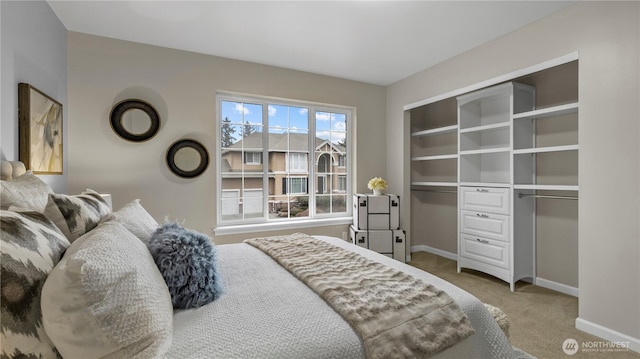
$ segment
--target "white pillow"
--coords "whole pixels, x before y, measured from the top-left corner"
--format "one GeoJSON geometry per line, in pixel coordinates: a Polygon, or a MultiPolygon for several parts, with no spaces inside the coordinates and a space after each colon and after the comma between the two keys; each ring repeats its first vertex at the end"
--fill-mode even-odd
{"type": "Polygon", "coordinates": [[[39,212],[43,212],[47,203],[49,194],[53,194],[54,192],[49,185],[33,174],[31,170],[27,172],[11,181],[0,181],[0,205],[2,209],[7,209],[12,206],[39,212]]]}
{"type": "Polygon", "coordinates": [[[112,357],[117,358],[155,358],[164,357],[171,346],[173,327],[173,312],[171,298],[166,285],[146,246],[121,224],[115,221],[105,222],[72,243],[62,259],[49,275],[42,290],[42,309],[44,328],[61,355],[66,358],[112,357]]]}
{"type": "Polygon", "coordinates": [[[142,206],[139,199],[135,199],[118,210],[105,217],[104,221],[114,220],[124,225],[124,227],[132,233],[148,246],[151,237],[155,231],[159,228],[159,224],[155,220],[142,206]]]}

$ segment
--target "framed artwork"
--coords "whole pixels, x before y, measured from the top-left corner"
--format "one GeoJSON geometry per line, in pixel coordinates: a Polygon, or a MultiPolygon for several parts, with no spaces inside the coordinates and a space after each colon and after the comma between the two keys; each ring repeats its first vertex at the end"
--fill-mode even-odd
{"type": "Polygon", "coordinates": [[[19,160],[25,164],[26,169],[38,174],[63,174],[63,113],[61,104],[37,89],[25,83],[19,83],[18,88],[19,122],[19,160]]]}

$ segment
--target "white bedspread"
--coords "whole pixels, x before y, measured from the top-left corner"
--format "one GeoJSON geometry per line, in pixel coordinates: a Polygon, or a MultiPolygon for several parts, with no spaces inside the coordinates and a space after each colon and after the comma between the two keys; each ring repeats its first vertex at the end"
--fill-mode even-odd
{"type": "MultiPolygon", "coordinates": [[[[201,308],[177,311],[174,316],[174,336],[169,358],[320,358],[365,358],[361,340],[346,322],[316,294],[260,250],[244,243],[217,246],[219,265],[225,291],[221,298],[201,308]]],[[[445,281],[427,273],[379,254],[348,243],[338,238],[315,236],[329,242],[408,273],[447,292],[460,306],[470,319],[477,333],[458,344],[438,354],[432,358],[513,358],[515,355],[509,342],[491,315],[477,298],[445,281]]]]}

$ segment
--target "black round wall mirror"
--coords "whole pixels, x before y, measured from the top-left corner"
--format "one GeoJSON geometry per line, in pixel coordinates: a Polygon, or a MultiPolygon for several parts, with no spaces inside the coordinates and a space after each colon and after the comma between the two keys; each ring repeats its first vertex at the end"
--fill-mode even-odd
{"type": "Polygon", "coordinates": [[[208,152],[202,144],[192,139],[183,139],[177,141],[172,144],[167,152],[167,164],[171,171],[178,176],[185,178],[193,178],[202,174],[208,166],[209,162],[208,152]]]}
{"type": "Polygon", "coordinates": [[[111,126],[115,133],[127,140],[135,142],[142,142],[150,139],[156,135],[160,127],[160,119],[156,110],[149,104],[141,100],[133,99],[127,99],[116,104],[113,108],[110,115],[110,120],[111,126]]]}

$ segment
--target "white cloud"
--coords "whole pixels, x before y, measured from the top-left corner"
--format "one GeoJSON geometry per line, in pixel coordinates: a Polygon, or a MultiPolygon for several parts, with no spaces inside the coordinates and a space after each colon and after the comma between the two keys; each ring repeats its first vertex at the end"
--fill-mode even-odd
{"type": "Polygon", "coordinates": [[[299,112],[301,115],[305,115],[308,114],[308,109],[306,108],[300,108],[299,112]]]}
{"type": "Polygon", "coordinates": [[[249,109],[242,104],[236,102],[234,110],[239,113],[246,115],[250,113],[249,109]]]}
{"type": "Polygon", "coordinates": [[[326,112],[317,112],[316,115],[316,120],[319,121],[329,121],[330,119],[330,114],[326,112]]]}
{"type": "Polygon", "coordinates": [[[334,126],[334,129],[338,131],[346,131],[346,123],[344,122],[336,122],[334,126]]]}
{"type": "Polygon", "coordinates": [[[268,115],[271,117],[276,115],[277,109],[276,107],[270,105],[269,107],[268,105],[268,115]]]}

